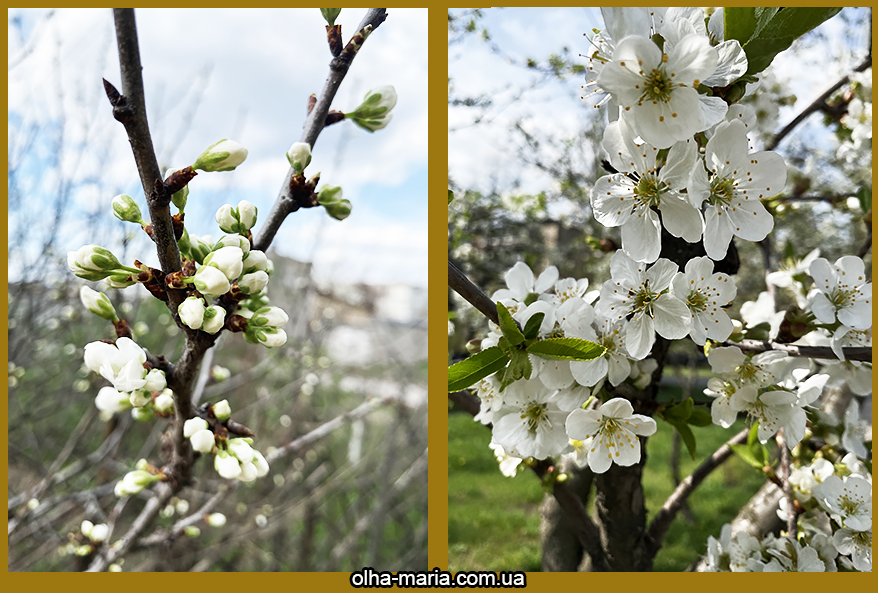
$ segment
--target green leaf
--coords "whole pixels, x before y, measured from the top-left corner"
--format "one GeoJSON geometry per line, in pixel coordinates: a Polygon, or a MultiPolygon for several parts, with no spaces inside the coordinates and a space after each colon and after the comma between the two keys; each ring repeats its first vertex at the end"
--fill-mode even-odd
{"type": "Polygon", "coordinates": [[[696,406],[692,411],[690,415],[686,420],[688,424],[699,427],[702,427],[710,425],[712,421],[711,415],[705,406],[696,406]]]}
{"type": "Polygon", "coordinates": [[[660,417],[677,430],[691,457],[694,461],[697,450],[697,445],[694,433],[692,431],[686,423],[685,420],[674,419],[663,415],[660,417]]]}
{"type": "Polygon", "coordinates": [[[669,408],[665,409],[662,414],[665,419],[670,422],[673,421],[678,421],[685,422],[691,415],[694,405],[694,400],[690,397],[681,403],[669,408]]]}
{"type": "Polygon", "coordinates": [[[454,198],[454,193],[452,190],[448,190],[448,204],[450,205],[454,198]]]}
{"type": "Polygon", "coordinates": [[[545,316],[545,313],[539,312],[530,317],[524,327],[523,333],[526,340],[532,340],[537,338],[539,330],[545,316]]]}
{"type": "Polygon", "coordinates": [[[870,211],[872,207],[872,192],[870,187],[866,187],[864,186],[859,189],[856,196],[858,200],[863,213],[866,213],[870,211]]]}
{"type": "Polygon", "coordinates": [[[748,434],[747,443],[748,446],[751,446],[758,441],[758,432],[759,422],[755,422],[751,428],[748,434]]]}
{"type": "Polygon", "coordinates": [[[753,467],[761,471],[765,464],[756,459],[751,450],[747,445],[740,444],[730,445],[735,454],[736,454],[747,463],[753,467]]]}
{"type": "Polygon", "coordinates": [[[525,341],[525,337],[512,317],[508,310],[503,304],[498,302],[496,303],[499,321],[499,325],[504,337],[515,347],[525,341]]]}
{"type": "Polygon", "coordinates": [[[528,352],[545,359],[555,360],[586,361],[595,359],[603,355],[606,351],[605,347],[581,338],[549,338],[535,342],[526,348],[528,352]]]}
{"type": "Polygon", "coordinates": [[[503,351],[498,347],[494,346],[486,349],[462,361],[450,366],[448,370],[448,392],[460,391],[472,385],[484,378],[504,368],[509,360],[503,351]]]}
{"type": "Polygon", "coordinates": [[[725,40],[738,40],[742,45],[749,40],[756,28],[756,19],[754,7],[726,7],[723,9],[724,29],[724,36],[725,40]]]}
{"type": "Polygon", "coordinates": [[[533,368],[528,355],[525,351],[520,350],[513,353],[509,366],[506,367],[501,377],[501,392],[510,384],[522,378],[527,379],[531,377],[533,368]]]}
{"type": "Polygon", "coordinates": [[[731,38],[740,40],[748,59],[748,69],[746,74],[755,74],[761,72],[770,65],[776,55],[789,48],[796,39],[813,29],[839,12],[841,7],[816,8],[798,7],[777,8],[730,9],[734,14],[730,15],[724,11],[725,26],[728,32],[731,26],[731,38]],[[742,38],[749,29],[750,33],[746,39],[742,38]],[[748,10],[753,12],[747,15],[748,10]]]}

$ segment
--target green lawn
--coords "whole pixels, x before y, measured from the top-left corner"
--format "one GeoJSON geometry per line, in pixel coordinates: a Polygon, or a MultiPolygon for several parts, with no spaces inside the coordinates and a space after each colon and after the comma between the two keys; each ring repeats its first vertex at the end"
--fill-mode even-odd
{"type": "MultiPolygon", "coordinates": [[[[521,472],[514,478],[506,478],[500,472],[488,446],[490,432],[465,413],[452,413],[449,417],[449,569],[454,570],[540,570],[539,509],[543,494],[539,481],[531,472],[521,472]]],[[[695,524],[688,524],[680,513],[671,527],[653,566],[656,571],[683,571],[705,551],[708,535],[718,535],[722,525],[734,517],[738,510],[763,483],[762,477],[738,458],[733,457],[704,481],[690,499],[690,507],[696,520],[695,524]]],[[[658,509],[673,489],[669,460],[673,428],[659,420],[659,430],[647,443],[648,460],[644,476],[644,487],[650,516],[658,509]]],[[[681,474],[684,478],[702,460],[743,427],[742,422],[727,430],[714,426],[694,429],[698,442],[697,460],[693,461],[684,450],[681,461],[681,474]]]]}

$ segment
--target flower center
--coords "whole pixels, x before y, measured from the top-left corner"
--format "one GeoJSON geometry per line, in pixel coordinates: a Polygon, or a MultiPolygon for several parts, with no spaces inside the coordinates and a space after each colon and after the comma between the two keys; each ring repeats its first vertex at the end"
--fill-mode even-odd
{"type": "Polygon", "coordinates": [[[838,309],[842,309],[851,306],[855,299],[856,290],[847,290],[841,287],[836,287],[828,296],[829,301],[838,309]]]}
{"type": "Polygon", "coordinates": [[[871,550],[872,546],[872,536],[871,531],[853,531],[852,534],[852,538],[857,546],[861,548],[867,548],[871,550]]]}
{"type": "Polygon", "coordinates": [[[522,420],[525,420],[530,433],[535,433],[541,424],[549,421],[547,410],[548,406],[544,403],[531,402],[524,411],[521,416],[522,420]]]}
{"type": "Polygon", "coordinates": [[[703,311],[707,308],[708,296],[697,290],[692,290],[687,297],[687,306],[693,311],[703,311]]]}
{"type": "Polygon", "coordinates": [[[652,305],[659,295],[650,291],[647,280],[641,286],[639,291],[632,295],[634,302],[633,308],[635,315],[639,313],[644,312],[652,317],[652,305]]]}
{"type": "Polygon", "coordinates": [[[734,197],[736,184],[735,180],[728,178],[722,178],[715,176],[710,182],[710,194],[708,198],[708,203],[713,206],[721,205],[726,206],[730,203],[734,197]]]}
{"type": "Polygon", "coordinates": [[[670,100],[674,87],[671,78],[665,70],[661,68],[655,68],[644,77],[643,82],[645,88],[638,102],[638,106],[645,101],[649,101],[653,103],[662,102],[666,103],[670,100]]]}
{"type": "Polygon", "coordinates": [[[842,509],[847,515],[851,515],[856,513],[859,507],[858,501],[853,500],[847,496],[842,496],[839,500],[840,505],[842,509]]]}
{"type": "Polygon", "coordinates": [[[655,174],[647,173],[642,175],[634,189],[635,198],[641,203],[647,206],[658,206],[661,201],[661,195],[667,191],[669,186],[657,178],[655,174]]]}
{"type": "Polygon", "coordinates": [[[545,335],[544,338],[561,338],[565,337],[565,333],[558,322],[556,321],[554,326],[552,330],[545,335]]]}

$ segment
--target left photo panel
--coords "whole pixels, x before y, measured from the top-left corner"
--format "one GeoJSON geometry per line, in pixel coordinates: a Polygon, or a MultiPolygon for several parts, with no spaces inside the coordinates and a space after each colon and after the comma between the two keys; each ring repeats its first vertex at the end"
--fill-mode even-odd
{"type": "Polygon", "coordinates": [[[427,570],[427,444],[427,9],[309,9],[8,9],[8,571],[13,572],[326,572],[427,570]]]}

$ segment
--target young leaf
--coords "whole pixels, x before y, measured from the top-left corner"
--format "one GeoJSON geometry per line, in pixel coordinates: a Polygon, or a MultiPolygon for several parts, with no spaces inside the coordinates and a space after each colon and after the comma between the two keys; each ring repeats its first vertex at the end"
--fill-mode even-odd
{"type": "Polygon", "coordinates": [[[676,421],[685,422],[690,416],[694,406],[694,401],[691,397],[678,404],[663,411],[662,415],[668,422],[676,421]]]}
{"type": "Polygon", "coordinates": [[[748,445],[738,444],[729,445],[735,453],[747,463],[753,467],[761,471],[764,466],[759,460],[755,458],[748,445]]]}
{"type": "Polygon", "coordinates": [[[471,386],[480,380],[504,368],[509,360],[503,351],[499,347],[495,346],[486,349],[462,361],[450,366],[448,370],[448,392],[459,391],[471,386]]]}
{"type": "Polygon", "coordinates": [[[841,7],[816,8],[796,7],[787,7],[780,9],[765,9],[760,13],[754,11],[755,27],[749,39],[745,42],[739,39],[748,59],[748,67],[747,74],[756,74],[768,67],[777,54],[789,48],[796,39],[813,29],[839,12],[841,7]]]}
{"type": "Polygon", "coordinates": [[[525,337],[512,317],[508,310],[503,304],[498,302],[496,303],[499,321],[499,325],[504,337],[515,347],[525,341],[525,337]]]}
{"type": "Polygon", "coordinates": [[[452,190],[448,190],[448,204],[450,205],[454,198],[454,193],[452,190]]]}
{"type": "Polygon", "coordinates": [[[726,7],[723,9],[724,31],[724,36],[725,40],[738,40],[742,45],[749,40],[756,28],[756,22],[755,9],[752,7],[726,7]]]}
{"type": "Polygon", "coordinates": [[[507,366],[501,376],[501,392],[510,384],[522,378],[527,379],[531,377],[533,368],[528,355],[525,351],[520,350],[513,353],[509,366],[507,366]]]}
{"type": "Polygon", "coordinates": [[[538,335],[539,329],[545,316],[545,313],[539,312],[530,317],[524,327],[523,333],[526,340],[530,340],[535,339],[538,335]]]}
{"type": "Polygon", "coordinates": [[[705,406],[697,406],[693,408],[691,413],[686,420],[688,424],[699,427],[702,427],[710,425],[712,421],[710,413],[705,406]]]}
{"type": "Polygon", "coordinates": [[[549,338],[532,343],[526,351],[542,358],[553,360],[586,361],[595,359],[603,355],[606,351],[605,347],[587,340],[576,338],[549,338]]]}
{"type": "Polygon", "coordinates": [[[748,434],[747,443],[748,446],[752,446],[753,444],[757,442],[758,434],[758,430],[759,422],[755,422],[751,428],[748,434]]]}
{"type": "Polygon", "coordinates": [[[697,449],[697,445],[694,433],[691,430],[684,420],[668,418],[665,414],[660,417],[676,429],[680,435],[692,459],[695,459],[697,449]]]}

